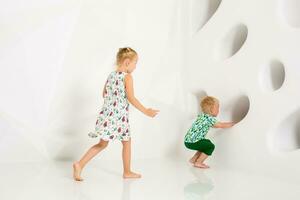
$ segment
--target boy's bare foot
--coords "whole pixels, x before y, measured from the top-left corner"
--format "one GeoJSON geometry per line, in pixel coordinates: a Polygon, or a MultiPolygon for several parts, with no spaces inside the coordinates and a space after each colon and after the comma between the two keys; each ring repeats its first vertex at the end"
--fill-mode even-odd
{"type": "Polygon", "coordinates": [[[206,163],[201,163],[205,166],[207,167],[205,168],[210,168],[210,166],[205,164],[206,163]]]}
{"type": "Polygon", "coordinates": [[[81,170],[82,170],[78,162],[74,162],[76,163],[73,163],[73,176],[74,180],[79,181],[83,181],[83,180],[80,175],[81,174],[81,170]]]}
{"type": "Polygon", "coordinates": [[[194,164],[194,167],[206,169],[207,168],[208,168],[210,167],[202,163],[196,162],[194,164]]]}
{"type": "Polygon", "coordinates": [[[127,172],[125,173],[124,171],[123,176],[124,179],[135,178],[141,178],[141,175],[137,173],[132,172],[130,171],[131,172],[127,172]]]}

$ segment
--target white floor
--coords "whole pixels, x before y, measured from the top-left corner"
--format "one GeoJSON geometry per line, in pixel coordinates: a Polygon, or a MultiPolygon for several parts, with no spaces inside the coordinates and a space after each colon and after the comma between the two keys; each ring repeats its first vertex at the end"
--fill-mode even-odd
{"type": "Polygon", "coordinates": [[[85,169],[82,176],[86,179],[82,182],[74,182],[71,176],[71,162],[33,163],[14,163],[16,164],[0,163],[0,171],[1,179],[0,190],[0,200],[66,200],[70,199],[75,200],[91,200],[96,199],[101,200],[164,200],[168,199],[177,200],[198,200],[202,199],[221,200],[242,200],[264,199],[280,200],[284,199],[291,200],[295,200],[300,198],[300,184],[289,183],[270,178],[247,174],[240,172],[224,170],[217,170],[213,165],[211,169],[206,170],[198,169],[192,167],[187,163],[182,161],[166,160],[146,160],[134,161],[133,165],[135,169],[143,174],[142,179],[136,180],[123,180],[121,177],[121,162],[93,160],[85,169]]]}

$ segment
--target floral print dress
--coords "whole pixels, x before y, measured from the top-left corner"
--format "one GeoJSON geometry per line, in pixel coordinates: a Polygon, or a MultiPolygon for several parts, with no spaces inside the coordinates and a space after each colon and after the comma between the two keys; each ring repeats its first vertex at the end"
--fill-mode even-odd
{"type": "Polygon", "coordinates": [[[126,72],[123,72],[114,71],[110,73],[107,79],[104,95],[104,103],[98,115],[95,127],[95,131],[88,134],[90,137],[94,138],[100,136],[100,138],[106,141],[112,141],[116,139],[123,141],[128,141],[130,138],[129,113],[129,104],[126,96],[125,87],[125,83],[124,81],[126,72]]]}

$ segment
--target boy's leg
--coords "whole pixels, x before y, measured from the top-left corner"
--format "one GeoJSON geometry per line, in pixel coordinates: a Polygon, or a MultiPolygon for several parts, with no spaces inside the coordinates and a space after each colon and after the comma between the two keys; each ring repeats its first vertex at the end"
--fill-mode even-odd
{"type": "Polygon", "coordinates": [[[131,139],[127,140],[129,141],[122,141],[123,147],[122,153],[123,165],[123,178],[141,178],[141,175],[133,172],[131,170],[131,139]]]}
{"type": "Polygon", "coordinates": [[[199,142],[199,149],[202,149],[203,151],[202,153],[196,161],[195,163],[195,167],[205,168],[209,168],[209,166],[205,164],[204,165],[204,161],[208,158],[207,157],[211,155],[214,150],[215,146],[214,145],[210,140],[205,139],[200,141],[199,142]]]}
{"type": "Polygon", "coordinates": [[[194,155],[189,161],[190,163],[194,164],[201,154],[203,152],[197,151],[194,155]]]}
{"type": "Polygon", "coordinates": [[[190,158],[189,162],[193,164],[194,164],[199,156],[200,156],[201,152],[202,151],[199,151],[197,142],[195,143],[188,143],[186,142],[184,143],[186,147],[187,148],[191,150],[196,150],[196,153],[192,156],[194,157],[190,158]]]}
{"type": "Polygon", "coordinates": [[[199,157],[194,164],[195,167],[204,168],[208,168],[208,166],[203,163],[208,157],[209,156],[204,153],[202,153],[199,157]]]}

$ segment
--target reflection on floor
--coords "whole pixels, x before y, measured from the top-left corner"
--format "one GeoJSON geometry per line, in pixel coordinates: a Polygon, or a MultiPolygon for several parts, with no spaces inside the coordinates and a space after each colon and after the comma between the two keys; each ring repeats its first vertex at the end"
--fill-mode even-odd
{"type": "Polygon", "coordinates": [[[186,162],[170,160],[139,160],[133,162],[134,169],[143,174],[142,179],[136,180],[123,180],[121,177],[121,161],[109,161],[93,160],[85,169],[82,175],[85,180],[82,182],[76,182],[72,180],[71,173],[71,162],[29,163],[0,163],[0,174],[1,178],[0,187],[0,200],[66,200],[70,199],[75,200],[93,200],[95,199],[104,200],[165,200],[169,199],[176,200],[199,200],[203,199],[220,200],[242,200],[264,199],[280,200],[284,199],[293,200],[299,199],[300,195],[299,184],[283,182],[269,177],[264,177],[226,170],[217,170],[213,165],[211,169],[205,170],[197,169],[193,167],[186,162]]]}

